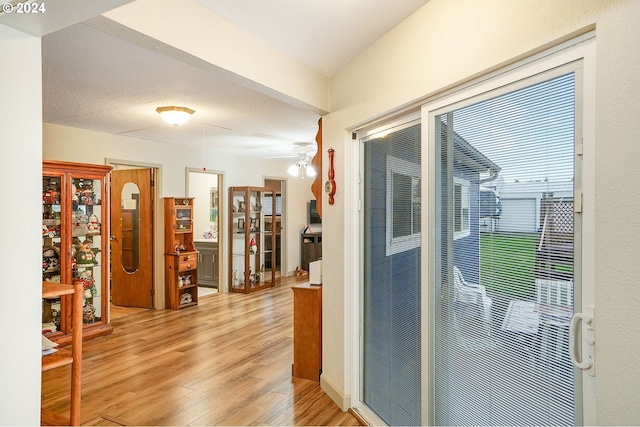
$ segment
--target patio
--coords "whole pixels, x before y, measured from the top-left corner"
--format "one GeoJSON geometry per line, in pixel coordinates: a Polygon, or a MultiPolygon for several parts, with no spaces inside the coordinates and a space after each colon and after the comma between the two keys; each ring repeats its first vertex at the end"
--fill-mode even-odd
{"type": "MultiPolygon", "coordinates": [[[[455,396],[457,410],[464,409],[455,419],[447,420],[450,425],[554,425],[574,425],[574,413],[566,413],[567,402],[573,402],[573,369],[566,344],[560,354],[543,354],[540,336],[503,330],[502,325],[513,297],[502,293],[487,291],[493,302],[490,335],[483,334],[480,327],[456,331],[449,357],[455,362],[455,369],[449,370],[449,379],[439,386],[445,388],[447,393],[455,396]],[[479,414],[485,414],[486,418],[478,419],[479,414]]],[[[555,335],[547,338],[567,340],[565,335],[555,335]]]]}
{"type": "Polygon", "coordinates": [[[436,386],[455,397],[457,410],[464,408],[463,412],[446,422],[452,425],[466,425],[470,423],[480,425],[575,425],[574,412],[567,413],[567,407],[573,407],[573,369],[568,350],[568,324],[572,309],[566,306],[540,306],[536,299],[536,275],[540,273],[536,255],[539,239],[539,234],[517,234],[481,233],[481,282],[492,301],[489,334],[480,326],[480,322],[471,320],[455,331],[453,344],[449,349],[449,356],[455,365],[450,371],[447,380],[436,386]],[[485,414],[483,419],[478,419],[479,414],[485,414]]]}

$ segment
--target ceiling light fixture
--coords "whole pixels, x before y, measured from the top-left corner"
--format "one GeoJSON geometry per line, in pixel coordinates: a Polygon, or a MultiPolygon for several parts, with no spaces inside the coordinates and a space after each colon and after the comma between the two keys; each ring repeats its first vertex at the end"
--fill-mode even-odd
{"type": "Polygon", "coordinates": [[[298,161],[297,161],[287,169],[288,173],[293,176],[297,177],[301,176],[302,178],[307,177],[311,178],[316,176],[316,171],[310,163],[309,157],[305,155],[300,157],[298,161]]]}
{"type": "Polygon", "coordinates": [[[186,107],[172,106],[168,106],[164,107],[158,107],[156,110],[160,115],[163,120],[167,123],[175,126],[183,124],[187,122],[191,116],[195,111],[191,109],[186,107]]]}

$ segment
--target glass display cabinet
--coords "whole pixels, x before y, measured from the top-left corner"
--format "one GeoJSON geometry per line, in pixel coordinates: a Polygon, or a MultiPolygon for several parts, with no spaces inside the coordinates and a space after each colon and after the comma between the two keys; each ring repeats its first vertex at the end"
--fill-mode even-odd
{"type": "MultiPolygon", "coordinates": [[[[107,189],[110,166],[52,161],[47,161],[43,164],[42,217],[42,247],[43,259],[42,272],[43,282],[70,284],[81,282],[83,286],[83,303],[82,307],[83,339],[91,338],[111,333],[112,329],[108,317],[108,268],[108,208],[107,189]]],[[[71,312],[72,298],[69,294],[55,297],[43,297],[42,322],[43,334],[62,345],[70,344],[72,337],[71,312]]]]}
{"type": "Polygon", "coordinates": [[[265,227],[265,224],[274,224],[275,199],[273,190],[268,188],[244,186],[246,187],[230,187],[229,192],[229,291],[234,292],[248,293],[275,286],[275,250],[274,227],[265,227]],[[271,215],[265,215],[264,203],[266,196],[272,196],[268,198],[273,205],[268,211],[271,215]]]}

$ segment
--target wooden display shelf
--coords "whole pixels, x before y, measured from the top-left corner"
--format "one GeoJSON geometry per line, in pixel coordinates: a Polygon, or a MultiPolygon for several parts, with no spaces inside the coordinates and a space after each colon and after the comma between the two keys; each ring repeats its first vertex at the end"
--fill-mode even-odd
{"type": "Polygon", "coordinates": [[[194,245],[193,230],[193,216],[194,198],[172,197],[164,198],[165,232],[165,307],[176,310],[194,306],[198,304],[198,264],[199,254],[194,245]],[[189,302],[181,304],[182,297],[188,294],[190,298],[189,302]],[[191,280],[189,284],[179,285],[186,276],[191,280]]]}
{"type": "Polygon", "coordinates": [[[68,418],[47,409],[41,408],[41,425],[68,425],[75,426],[80,425],[81,387],[82,336],[83,286],[81,282],[76,282],[72,285],[46,282],[42,281],[42,298],[55,298],[65,295],[73,294],[72,309],[72,349],[59,349],[54,353],[42,357],[42,372],[47,371],[64,366],[71,365],[70,406],[70,413],[68,418]]]}
{"type": "Polygon", "coordinates": [[[64,349],[58,349],[56,353],[50,354],[42,357],[42,372],[48,371],[56,368],[72,364],[73,360],[72,352],[68,350],[64,349]]]}

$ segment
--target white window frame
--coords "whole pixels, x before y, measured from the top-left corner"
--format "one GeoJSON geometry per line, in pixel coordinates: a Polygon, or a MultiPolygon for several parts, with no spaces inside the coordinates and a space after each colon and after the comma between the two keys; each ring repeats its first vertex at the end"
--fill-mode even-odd
{"type": "Polygon", "coordinates": [[[411,178],[411,190],[420,182],[420,164],[415,163],[399,158],[392,156],[387,156],[386,167],[386,202],[387,210],[385,231],[386,233],[386,242],[385,255],[389,256],[420,247],[421,241],[421,235],[420,231],[414,233],[413,217],[414,219],[413,207],[416,203],[420,204],[420,198],[414,196],[414,192],[412,190],[411,215],[412,223],[410,227],[411,233],[405,236],[397,237],[393,237],[393,174],[406,175],[411,178]]]}
{"type": "Polygon", "coordinates": [[[461,219],[461,229],[454,231],[454,240],[457,240],[466,237],[470,235],[470,185],[470,181],[458,177],[454,177],[454,187],[461,187],[461,205],[457,207],[454,200],[454,219],[458,214],[461,219]],[[466,220],[463,214],[465,209],[467,210],[466,220]]]}

